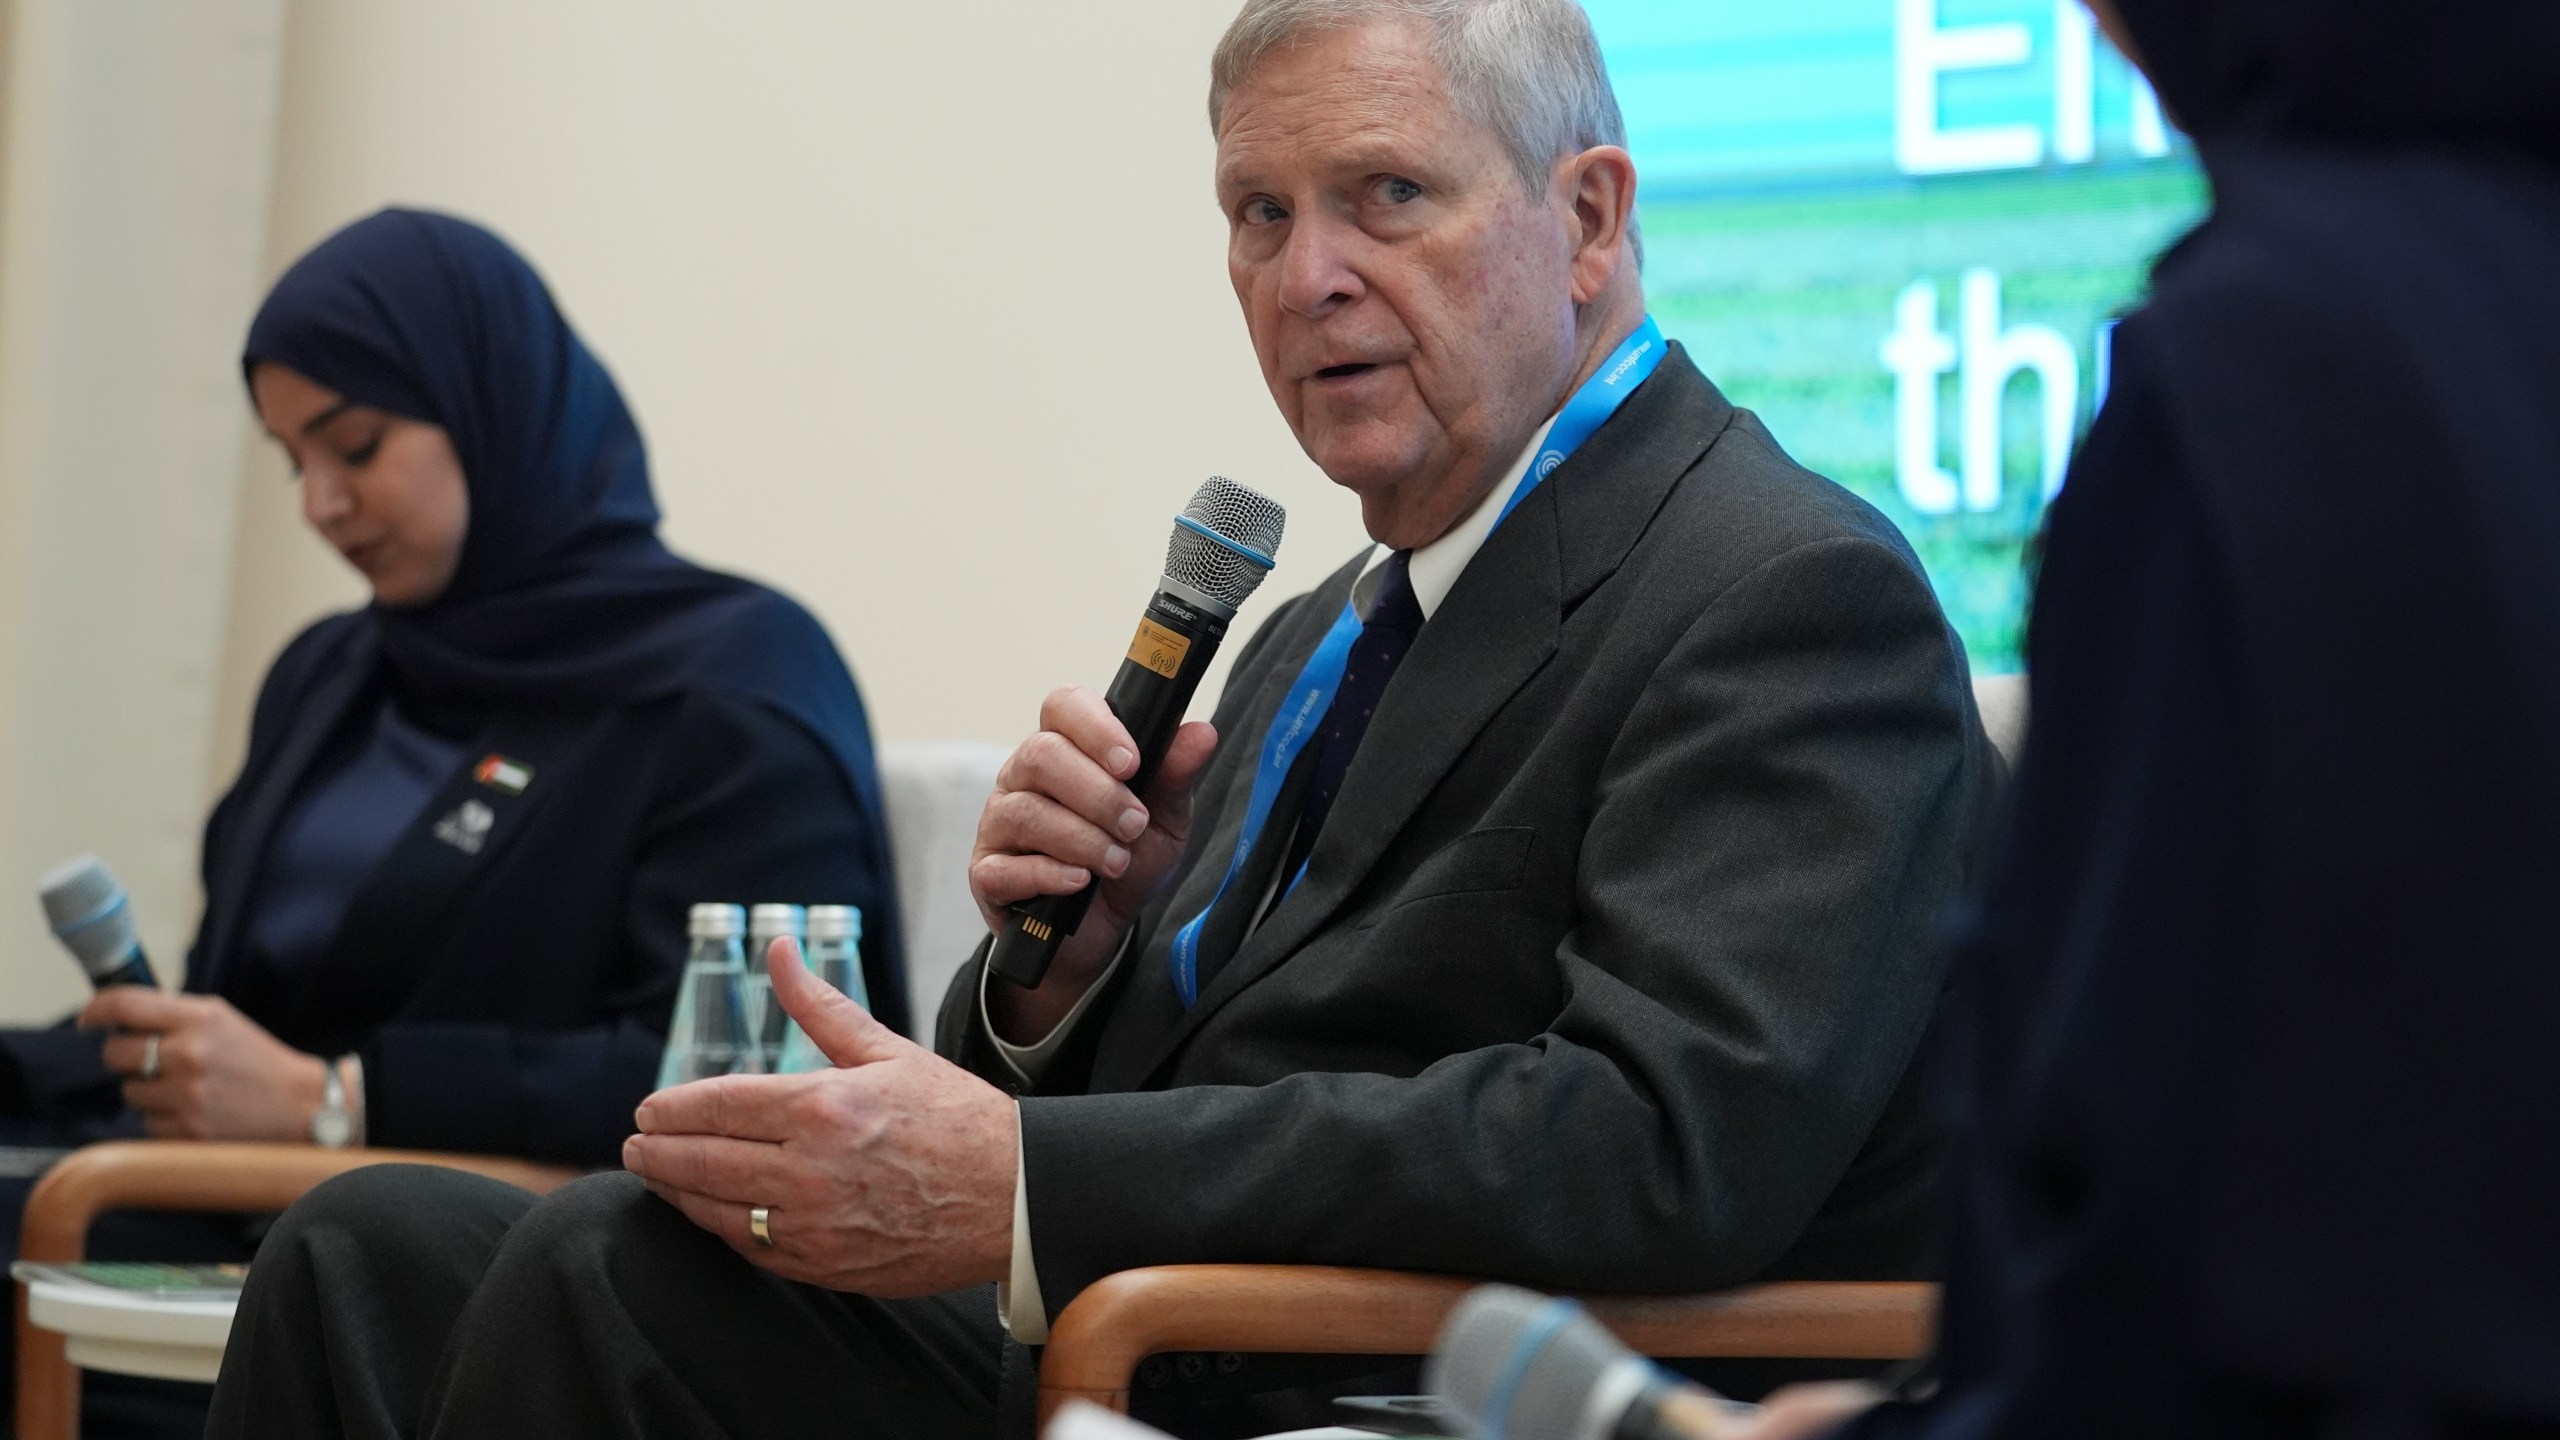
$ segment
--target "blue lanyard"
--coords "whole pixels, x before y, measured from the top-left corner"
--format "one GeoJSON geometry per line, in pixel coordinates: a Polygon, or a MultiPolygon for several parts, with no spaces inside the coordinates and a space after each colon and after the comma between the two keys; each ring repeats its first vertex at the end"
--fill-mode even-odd
{"type": "MultiPolygon", "coordinates": [[[[1182,1003],[1187,1009],[1198,996],[1198,947],[1206,919],[1246,867],[1292,767],[1317,732],[1343,678],[1352,647],[1364,626],[1356,610],[1347,604],[1291,686],[1263,741],[1248,806],[1232,858],[1211,903],[1179,929],[1171,946],[1171,975],[1182,1003]]],[[[1547,439],[1495,520],[1497,530],[1527,494],[1565,462],[1659,366],[1667,347],[1657,324],[1649,317],[1573,395],[1548,431],[1547,439]]]]}

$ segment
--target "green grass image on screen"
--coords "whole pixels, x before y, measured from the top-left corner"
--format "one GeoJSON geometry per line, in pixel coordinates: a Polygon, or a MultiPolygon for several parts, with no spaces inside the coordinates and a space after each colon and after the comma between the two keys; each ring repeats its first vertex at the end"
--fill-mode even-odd
{"type": "Polygon", "coordinates": [[[2105,330],[2142,293],[2150,262],[2203,212],[2206,189],[2188,151],[2140,111],[2145,98],[2128,66],[2098,45],[2067,0],[1586,0],[1620,97],[1638,167],[1651,310],[1733,400],[1758,412],[1793,456],[1878,505],[1913,541],[1980,674],[2017,670],[2028,583],[2028,550],[2046,508],[2046,382],[2035,365],[2012,373],[1966,444],[1965,369],[1984,387],[2023,356],[2040,357],[2072,384],[2069,435],[2083,434],[2105,376],[2105,330]],[[2022,60],[1940,67],[1929,124],[1952,134],[2004,127],[2033,136],[2036,161],[1920,174],[1905,147],[1912,118],[1897,105],[1932,34],[2005,29],[2022,60]],[[1936,357],[1933,463],[1914,467],[1886,343],[1904,329],[1903,303],[1916,284],[1929,287],[1917,352],[1936,357]],[[1967,325],[1966,296],[1982,308],[1967,325]]]}
{"type": "MultiPolygon", "coordinates": [[[[1995,511],[1922,514],[1896,486],[1894,380],[1878,353],[1894,325],[1896,296],[1915,279],[1937,284],[1939,329],[1955,335],[1961,273],[1986,266],[1999,276],[2002,321],[2046,325],[2072,341],[2079,360],[2078,428],[2092,412],[2103,325],[2140,294],[2151,258],[2193,221],[2201,184],[2185,166],[2157,165],[2056,175],[2038,171],[1906,179],[1784,193],[1705,195],[1644,205],[1649,297],[1654,315],[1733,399],[1759,413],[1796,459],[1874,502],[1912,539],[1979,671],[1996,674],[2017,669],[2027,585],[2026,548],[2043,515],[2039,382],[2030,372],[2011,377],[2002,396],[2002,500],[1995,511]]],[[[1959,373],[1951,368],[1939,381],[1940,464],[1958,471],[1959,373]]]]}

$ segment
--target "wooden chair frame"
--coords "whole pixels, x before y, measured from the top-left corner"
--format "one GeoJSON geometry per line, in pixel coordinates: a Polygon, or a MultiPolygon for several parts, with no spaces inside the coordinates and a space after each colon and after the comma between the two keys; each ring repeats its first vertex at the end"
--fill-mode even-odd
{"type": "MultiPolygon", "coordinates": [[[[1042,1425],[1071,1398],[1126,1413],[1134,1372],[1152,1354],[1200,1350],[1259,1353],[1420,1355],[1428,1352],[1451,1310],[1476,1281],[1380,1270],[1298,1266],[1181,1265],[1112,1274],[1084,1291],[1057,1317],[1040,1368],[1038,1410],[1042,1425]]],[[[99,1212],[115,1208],[254,1213],[281,1211],[323,1180],[366,1165],[406,1162],[462,1169],[545,1194],[581,1172],[503,1157],[296,1145],[134,1141],[97,1144],[66,1157],[34,1188],[27,1205],[20,1252],[25,1259],[59,1264],[84,1258],[88,1231],[99,1212]]],[[[1932,1342],[1937,1289],[1918,1283],[1804,1282],[1766,1285],[1701,1297],[1587,1297],[1587,1309],[1635,1350],[1665,1358],[1792,1358],[1896,1361],[1923,1353],[1932,1342]]],[[[31,1326],[24,1286],[19,1289],[17,1433],[24,1440],[77,1440],[80,1390],[61,1335],[31,1326]]]]}
{"type": "MultiPolygon", "coordinates": [[[[1150,1354],[1185,1351],[1413,1355],[1428,1353],[1453,1306],[1478,1282],[1392,1271],[1288,1266],[1186,1265],[1119,1272],[1086,1289],[1057,1317],[1040,1368],[1038,1410],[1043,1426],[1060,1406],[1077,1398],[1125,1414],[1134,1370],[1150,1354]]],[[[1845,1359],[1891,1362],[1926,1353],[1934,1334],[1937,1287],[1920,1283],[1806,1282],[1772,1284],[1699,1297],[1586,1297],[1585,1307],[1632,1348],[1656,1357],[1845,1359]]]]}
{"type": "MultiPolygon", "coordinates": [[[[85,1257],[88,1230],[99,1213],[111,1209],[255,1213],[280,1212],[321,1181],[363,1166],[391,1163],[425,1164],[469,1171],[544,1193],[583,1172],[511,1158],[381,1149],[329,1149],[308,1145],[116,1140],[87,1147],[66,1157],[41,1179],[26,1201],[20,1257],[44,1263],[77,1262],[85,1257]]],[[[66,1356],[66,1337],[31,1325],[25,1286],[18,1286],[16,1434],[23,1440],[78,1440],[79,1375],[66,1356]]]]}

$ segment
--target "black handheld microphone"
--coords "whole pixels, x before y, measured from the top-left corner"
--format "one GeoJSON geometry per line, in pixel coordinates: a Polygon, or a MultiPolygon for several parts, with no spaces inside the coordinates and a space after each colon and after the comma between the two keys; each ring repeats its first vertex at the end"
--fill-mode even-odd
{"type": "Polygon", "coordinates": [[[138,939],[125,890],[95,855],[81,855],[55,868],[40,878],[40,894],[53,935],[76,957],[97,989],[123,984],[156,985],[156,980],[138,939]]]}
{"type": "Polygon", "coordinates": [[[1467,1433],[1510,1436],[1520,1440],[1720,1440],[1758,1412],[1758,1407],[1733,1402],[1667,1372],[1630,1350],[1574,1303],[1503,1285],[1488,1285],[1471,1292],[1452,1313],[1424,1370],[1425,1387],[1467,1424],[1467,1433]]]}
{"type": "MultiPolygon", "coordinates": [[[[1175,522],[1163,576],[1138,625],[1136,635],[1104,698],[1138,747],[1138,769],[1127,783],[1132,791],[1142,791],[1156,771],[1234,615],[1272,568],[1286,522],[1282,505],[1225,477],[1212,477],[1201,486],[1175,522]]],[[[992,944],[988,964],[995,974],[1027,989],[1040,983],[1062,942],[1081,925],[1099,880],[1072,896],[1041,896],[1012,908],[992,944]]]]}

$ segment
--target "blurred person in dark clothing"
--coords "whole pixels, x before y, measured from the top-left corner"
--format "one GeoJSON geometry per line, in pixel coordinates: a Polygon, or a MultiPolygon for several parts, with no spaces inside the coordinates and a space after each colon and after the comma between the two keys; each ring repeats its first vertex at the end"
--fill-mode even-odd
{"type": "MultiPolygon", "coordinates": [[[[2302,0],[2124,0],[2105,20],[2197,142],[2216,190],[2213,215],[2158,266],[2152,302],[2117,331],[2115,387],[2056,507],[2029,640],[2033,722],[2000,861],[1959,956],[1953,1077],[1958,1149],[1939,1394],[1868,1411],[1844,1433],[1866,1437],[2524,1436],[2560,1433],[2560,696],[2560,7],[2543,0],[2336,4],[2302,0]]],[[[1758,1436],[1823,1434],[1876,1397],[1837,1387],[1787,1395],[1758,1436]]]]}

